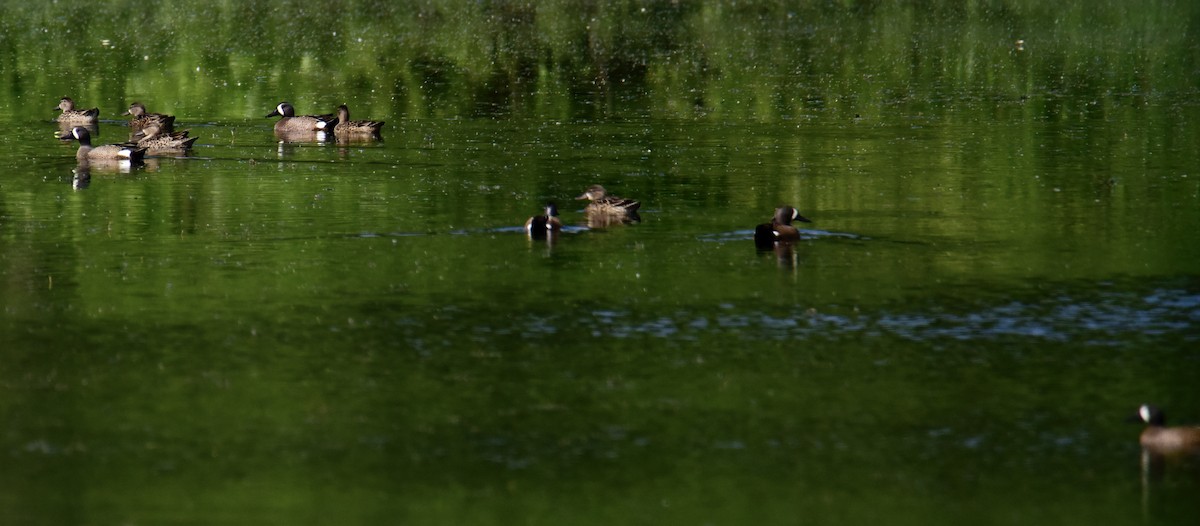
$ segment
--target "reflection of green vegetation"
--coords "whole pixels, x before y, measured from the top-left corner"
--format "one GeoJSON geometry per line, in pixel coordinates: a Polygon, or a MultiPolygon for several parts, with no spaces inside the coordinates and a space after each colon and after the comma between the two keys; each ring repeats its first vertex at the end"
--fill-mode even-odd
{"type": "Polygon", "coordinates": [[[48,100],[67,92],[116,110],[134,96],[182,113],[228,118],[255,117],[283,97],[301,106],[325,108],[348,98],[368,114],[453,115],[512,113],[562,118],[650,111],[663,116],[768,119],[792,117],[814,109],[885,116],[895,104],[918,105],[935,112],[965,96],[983,100],[1087,94],[1103,99],[1195,90],[1195,55],[1186,35],[1200,8],[1189,2],[1130,5],[1125,1],[1052,3],[1014,0],[1003,2],[800,2],[793,6],[767,2],[510,2],[346,2],[334,7],[303,2],[173,2],[169,8],[148,9],[136,2],[124,2],[102,9],[80,2],[5,4],[0,39],[5,89],[0,99],[9,110],[20,114],[24,97],[48,100]],[[1025,40],[1023,52],[1013,44],[1025,40]]]}

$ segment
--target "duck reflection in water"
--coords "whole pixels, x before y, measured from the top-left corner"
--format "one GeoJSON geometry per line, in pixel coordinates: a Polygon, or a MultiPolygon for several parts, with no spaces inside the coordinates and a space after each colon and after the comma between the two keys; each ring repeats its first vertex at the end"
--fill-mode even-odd
{"type": "Polygon", "coordinates": [[[90,185],[91,179],[90,163],[87,161],[80,161],[73,170],[72,187],[77,190],[87,189],[90,185]]]}

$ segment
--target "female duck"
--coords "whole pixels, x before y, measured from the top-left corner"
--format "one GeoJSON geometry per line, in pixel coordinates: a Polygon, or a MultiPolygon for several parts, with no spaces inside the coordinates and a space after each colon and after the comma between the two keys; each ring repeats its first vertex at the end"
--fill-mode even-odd
{"type": "Polygon", "coordinates": [[[381,129],[385,123],[384,121],[375,121],[365,120],[351,121],[348,108],[346,104],[342,104],[337,109],[337,123],[334,127],[335,136],[339,137],[355,137],[374,138],[380,136],[381,129]]]}
{"type": "Polygon", "coordinates": [[[1186,426],[1166,427],[1164,412],[1152,405],[1145,404],[1139,407],[1138,413],[1131,418],[1145,423],[1146,427],[1140,435],[1140,443],[1145,450],[1163,455],[1200,454],[1200,426],[1186,426]]]}
{"type": "Polygon", "coordinates": [[[69,135],[62,138],[77,140],[80,144],[76,157],[77,161],[82,162],[102,160],[126,160],[134,162],[141,162],[146,152],[145,148],[124,144],[112,144],[93,147],[91,143],[90,133],[85,127],[77,126],[71,130],[69,135]]]}
{"type": "Polygon", "coordinates": [[[533,216],[526,221],[525,226],[525,231],[530,237],[539,238],[554,234],[561,230],[562,224],[558,217],[558,212],[555,203],[548,203],[544,209],[544,215],[533,216]]]}
{"type": "Polygon", "coordinates": [[[793,221],[810,222],[812,221],[800,215],[796,208],[789,206],[778,207],[771,222],[758,225],[755,230],[754,239],[757,246],[766,248],[770,248],[777,242],[793,242],[800,239],[799,229],[791,225],[793,221]]]}
{"type": "Polygon", "coordinates": [[[635,213],[640,207],[640,203],[635,200],[609,195],[603,186],[597,184],[589,187],[587,191],[575,199],[580,200],[588,199],[590,203],[585,207],[585,212],[591,214],[626,215],[635,213]]]}
{"type": "Polygon", "coordinates": [[[271,112],[266,117],[281,116],[274,126],[274,131],[278,136],[320,132],[329,132],[334,128],[338,120],[333,114],[319,115],[310,115],[296,116],[294,107],[289,102],[282,102],[271,112]]]}
{"type": "Polygon", "coordinates": [[[54,109],[61,111],[61,114],[57,117],[57,121],[61,123],[67,122],[86,125],[96,125],[99,113],[99,108],[83,109],[75,109],[75,103],[70,97],[62,97],[58,105],[54,109]]]}
{"type": "Polygon", "coordinates": [[[152,126],[156,127],[161,131],[167,133],[173,132],[173,124],[175,120],[175,116],[156,113],[151,113],[147,112],[146,108],[141,102],[133,102],[128,109],[123,115],[128,115],[132,116],[129,125],[131,134],[135,134],[152,126]]]}
{"type": "Polygon", "coordinates": [[[163,131],[156,125],[151,124],[134,135],[137,140],[137,146],[146,149],[148,155],[179,154],[186,153],[198,138],[194,137],[188,137],[190,131],[169,132],[163,131]]]}

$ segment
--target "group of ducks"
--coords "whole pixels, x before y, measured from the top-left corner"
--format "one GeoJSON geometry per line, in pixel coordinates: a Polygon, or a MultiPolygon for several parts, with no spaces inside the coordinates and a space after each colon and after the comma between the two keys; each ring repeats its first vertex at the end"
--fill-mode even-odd
{"type": "MultiPolygon", "coordinates": [[[[637,222],[640,218],[637,212],[641,205],[638,201],[608,194],[602,185],[593,185],[575,199],[591,201],[585,209],[588,227],[603,227],[621,223],[637,222]]],[[[757,247],[768,250],[779,245],[789,245],[801,239],[800,232],[792,223],[796,221],[811,222],[811,220],[801,215],[797,209],[786,204],[776,209],[773,217],[769,222],[757,225],[754,232],[754,240],[757,247]]],[[[542,238],[552,236],[561,231],[563,224],[559,218],[557,208],[553,202],[545,205],[543,214],[530,217],[525,223],[524,229],[531,238],[542,238]]]]}
{"type": "Polygon", "coordinates": [[[55,109],[62,111],[57,120],[64,129],[60,139],[79,141],[80,146],[75,158],[80,162],[111,160],[139,161],[146,155],[183,155],[190,149],[198,138],[189,136],[189,131],[174,131],[174,116],[148,112],[145,106],[139,102],[132,103],[124,115],[131,115],[129,141],[124,143],[92,146],[90,133],[98,127],[99,108],[77,109],[73,100],[64,96],[55,109]]]}
{"type": "MultiPolygon", "coordinates": [[[[602,185],[593,185],[575,199],[580,200],[590,200],[585,209],[588,227],[605,227],[616,224],[635,222],[641,220],[638,213],[641,203],[635,200],[609,195],[602,185]]],[[[555,203],[548,203],[544,209],[544,214],[531,217],[525,223],[525,231],[531,238],[544,239],[556,235],[564,226],[559,217],[555,203]]]]}
{"type": "MultiPolygon", "coordinates": [[[[81,163],[96,161],[122,161],[139,162],[146,156],[185,156],[198,138],[189,136],[189,131],[174,131],[175,116],[149,112],[141,102],[133,102],[123,115],[131,116],[129,123],[130,133],[129,142],[92,146],[90,134],[98,128],[99,108],[79,109],[70,97],[63,97],[55,108],[61,112],[57,119],[61,129],[60,139],[78,141],[80,145],[75,158],[81,163]]],[[[280,116],[274,127],[275,135],[281,140],[292,142],[299,141],[323,141],[330,133],[340,141],[360,141],[380,139],[384,122],[366,120],[350,121],[348,106],[341,104],[335,114],[296,116],[293,105],[282,101],[267,117],[280,116]]]]}
{"type": "Polygon", "coordinates": [[[292,142],[297,141],[323,141],[328,133],[332,132],[333,136],[340,142],[370,141],[380,139],[384,121],[364,120],[351,121],[348,106],[344,104],[338,106],[336,114],[310,115],[296,115],[294,107],[289,102],[281,102],[266,117],[280,116],[274,127],[274,134],[281,140],[292,142]]]}
{"type": "MultiPolygon", "coordinates": [[[[59,138],[80,142],[75,158],[82,164],[95,161],[141,161],[145,156],[186,155],[197,139],[189,136],[189,130],[174,131],[175,116],[150,112],[141,102],[133,102],[124,114],[129,116],[130,137],[128,142],[93,146],[91,142],[91,131],[98,128],[99,108],[79,109],[71,97],[63,97],[55,109],[62,112],[57,119],[63,131],[59,138]]],[[[295,108],[288,102],[281,102],[266,117],[280,117],[273,129],[277,138],[284,141],[323,141],[329,132],[340,142],[380,139],[384,121],[362,120],[352,121],[346,104],[339,105],[335,114],[311,115],[296,115],[295,108]]],[[[585,209],[588,227],[600,227],[639,221],[639,201],[609,195],[602,185],[594,185],[575,199],[591,201],[585,209]]],[[[754,235],[756,245],[765,249],[780,243],[790,243],[800,239],[799,230],[791,223],[795,221],[812,222],[790,206],[781,206],[769,222],[757,226],[754,235]]],[[[555,204],[548,203],[543,214],[526,220],[525,230],[531,237],[542,238],[556,234],[563,227],[555,204]]]]}
{"type": "MultiPolygon", "coordinates": [[[[59,137],[78,141],[80,145],[76,158],[81,162],[96,160],[139,160],[145,155],[166,155],[186,153],[198,138],[188,136],[188,131],[174,131],[174,116],[148,112],[143,104],[134,101],[123,115],[130,115],[130,139],[128,143],[92,146],[89,130],[98,124],[99,108],[77,109],[72,98],[63,97],[56,109],[62,111],[57,121],[70,131],[59,137]]],[[[311,135],[313,140],[325,140],[319,135],[332,131],[337,140],[378,139],[384,122],[367,120],[351,121],[346,104],[338,106],[336,114],[296,116],[293,105],[282,101],[267,117],[280,116],[274,127],[275,135],[282,140],[302,140],[311,135]]],[[[1167,427],[1164,413],[1154,405],[1145,404],[1130,418],[1146,424],[1139,441],[1145,450],[1163,455],[1200,454],[1200,426],[1167,427]]],[[[640,201],[609,195],[602,185],[593,185],[575,199],[590,201],[585,210],[589,227],[603,226],[639,221],[640,201]]],[[[812,222],[793,207],[785,205],[777,208],[771,221],[756,226],[753,237],[757,247],[767,249],[782,244],[790,244],[800,239],[800,233],[792,222],[812,222]]],[[[525,230],[530,237],[545,238],[559,232],[563,227],[555,203],[547,203],[543,215],[532,216],[525,222],[525,230]]]]}

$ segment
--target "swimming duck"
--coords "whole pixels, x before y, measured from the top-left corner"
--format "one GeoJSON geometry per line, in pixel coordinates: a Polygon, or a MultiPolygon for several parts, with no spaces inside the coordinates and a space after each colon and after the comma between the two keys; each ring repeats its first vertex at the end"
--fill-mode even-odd
{"type": "Polygon", "coordinates": [[[1130,420],[1143,421],[1147,425],[1140,436],[1140,443],[1145,450],[1163,455],[1200,454],[1200,426],[1180,426],[1170,427],[1166,426],[1164,413],[1158,408],[1149,404],[1143,404],[1130,420]]]}
{"type": "Polygon", "coordinates": [[[775,214],[771,222],[758,225],[755,229],[754,238],[756,245],[762,248],[770,248],[777,242],[792,242],[800,239],[799,229],[791,225],[793,221],[810,222],[812,221],[800,215],[797,209],[786,205],[776,209],[775,214]]]}
{"type": "Polygon", "coordinates": [[[528,219],[525,224],[525,230],[528,235],[536,238],[545,237],[549,234],[554,234],[561,230],[562,224],[558,217],[558,212],[555,203],[548,203],[544,209],[544,215],[533,216],[528,219]]]}
{"type": "Polygon", "coordinates": [[[167,133],[173,132],[173,124],[175,120],[175,116],[156,113],[148,113],[145,106],[139,102],[133,102],[128,109],[123,115],[132,115],[129,125],[131,134],[135,134],[151,126],[155,126],[161,131],[167,133]]]}
{"type": "Polygon", "coordinates": [[[61,111],[61,114],[55,119],[59,122],[68,122],[82,124],[96,124],[98,119],[99,112],[99,108],[83,109],[75,109],[75,103],[70,97],[62,97],[58,105],[53,109],[61,111]]]}
{"type": "Polygon", "coordinates": [[[346,104],[342,104],[337,109],[337,123],[334,127],[335,136],[340,137],[346,136],[359,137],[379,137],[381,130],[385,123],[384,121],[375,121],[365,120],[351,121],[348,108],[346,104]]]}
{"type": "Polygon", "coordinates": [[[141,162],[147,149],[127,144],[112,144],[93,147],[89,131],[84,127],[76,126],[71,131],[69,136],[63,138],[76,140],[81,144],[75,157],[79,162],[103,160],[126,160],[134,162],[141,162]]]}
{"type": "Polygon", "coordinates": [[[289,102],[280,102],[274,110],[265,117],[281,116],[281,118],[275,123],[274,128],[275,133],[280,136],[318,132],[329,132],[334,128],[338,121],[333,114],[317,115],[310,115],[296,116],[294,107],[289,102]]]}
{"type": "Polygon", "coordinates": [[[588,188],[586,192],[575,199],[582,200],[586,199],[591,202],[585,207],[585,212],[591,214],[608,214],[612,215],[623,214],[631,214],[636,212],[640,208],[640,203],[636,200],[621,198],[616,196],[608,195],[604,187],[597,184],[588,188]]]}
{"type": "Polygon", "coordinates": [[[162,131],[157,125],[151,124],[135,134],[138,147],[147,148],[147,155],[178,154],[185,153],[199,137],[188,137],[189,131],[170,132],[162,131]]]}

